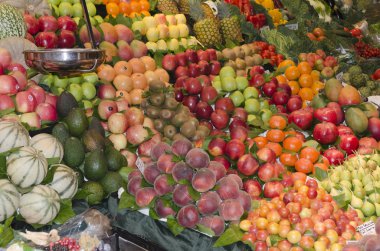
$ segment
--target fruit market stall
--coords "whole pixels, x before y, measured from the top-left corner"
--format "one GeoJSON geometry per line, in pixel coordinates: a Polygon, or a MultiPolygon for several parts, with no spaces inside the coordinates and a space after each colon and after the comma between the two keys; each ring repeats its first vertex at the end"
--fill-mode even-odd
{"type": "Polygon", "coordinates": [[[30,1],[0,1],[0,250],[293,250],[377,250],[380,246],[380,96],[380,46],[377,4],[367,1],[284,0],[228,0],[222,1],[174,0],[30,1]]]}

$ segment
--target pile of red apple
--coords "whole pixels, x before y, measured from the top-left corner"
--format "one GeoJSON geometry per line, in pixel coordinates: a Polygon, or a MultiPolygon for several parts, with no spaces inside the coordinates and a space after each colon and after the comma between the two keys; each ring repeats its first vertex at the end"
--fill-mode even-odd
{"type": "Polygon", "coordinates": [[[21,64],[13,61],[10,52],[3,48],[0,48],[0,111],[2,119],[11,119],[18,120],[34,128],[41,128],[41,121],[48,122],[52,122],[57,120],[56,103],[57,97],[51,94],[46,92],[32,80],[28,80],[26,70],[21,64]],[[21,115],[20,118],[17,114],[21,115]]]}
{"type": "Polygon", "coordinates": [[[273,65],[278,65],[284,60],[284,56],[281,54],[277,54],[276,52],[276,48],[275,46],[262,41],[255,41],[253,44],[259,48],[258,54],[259,53],[264,59],[268,59],[270,64],[273,65]]]}
{"type": "Polygon", "coordinates": [[[44,15],[40,16],[37,20],[32,14],[25,13],[24,18],[27,28],[27,33],[26,38],[40,47],[51,49],[52,48],[73,48],[76,44],[76,40],[75,33],[77,29],[77,24],[71,17],[65,16],[59,17],[57,20],[54,16],[44,15]]]}

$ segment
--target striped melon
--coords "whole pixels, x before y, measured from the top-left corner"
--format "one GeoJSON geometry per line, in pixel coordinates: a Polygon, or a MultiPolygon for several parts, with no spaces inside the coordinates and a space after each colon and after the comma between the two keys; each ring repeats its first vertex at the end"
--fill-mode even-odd
{"type": "Polygon", "coordinates": [[[0,4],[0,39],[13,36],[18,37],[25,37],[26,33],[26,26],[24,22],[23,15],[18,9],[10,5],[6,4],[0,4]]]}
{"type": "Polygon", "coordinates": [[[49,186],[55,190],[56,191],[57,191],[61,199],[69,199],[73,198],[77,191],[78,187],[78,174],[68,166],[61,164],[59,164],[54,174],[53,179],[49,186]]]}
{"type": "Polygon", "coordinates": [[[41,183],[45,177],[47,173],[48,168],[48,164],[46,159],[41,151],[39,151],[34,148],[29,146],[26,146],[21,148],[17,151],[10,154],[7,159],[7,173],[12,183],[21,188],[27,188],[41,183]]]}
{"type": "Polygon", "coordinates": [[[30,142],[30,146],[31,146],[36,149],[43,152],[43,153],[46,158],[59,158],[59,162],[61,162],[64,154],[63,146],[62,145],[58,140],[58,139],[53,136],[49,134],[43,133],[39,134],[38,134],[31,138],[30,142]]]}
{"type": "Polygon", "coordinates": [[[0,222],[1,222],[12,216],[16,211],[19,206],[20,196],[20,195],[16,188],[9,180],[5,179],[0,179],[0,222]]]}
{"type": "Polygon", "coordinates": [[[12,149],[13,148],[30,145],[29,144],[29,140],[30,138],[27,130],[23,127],[21,123],[13,121],[7,121],[3,120],[5,121],[0,121],[0,152],[4,152],[12,149]]]}
{"type": "Polygon", "coordinates": [[[37,185],[28,193],[22,195],[20,199],[20,203],[19,212],[26,222],[30,224],[46,224],[52,221],[57,215],[60,209],[60,199],[58,193],[53,189],[45,185],[37,185]]]}

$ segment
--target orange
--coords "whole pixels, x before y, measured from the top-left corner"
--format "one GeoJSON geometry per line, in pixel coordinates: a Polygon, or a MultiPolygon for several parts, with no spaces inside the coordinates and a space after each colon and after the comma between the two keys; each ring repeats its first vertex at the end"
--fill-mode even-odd
{"type": "Polygon", "coordinates": [[[286,166],[294,166],[296,162],[298,159],[296,154],[288,153],[282,153],[279,158],[281,163],[286,166]]]}
{"type": "Polygon", "coordinates": [[[269,123],[270,128],[274,129],[278,129],[282,130],[286,128],[287,124],[287,120],[282,116],[278,115],[275,115],[270,118],[269,123]]]}
{"type": "Polygon", "coordinates": [[[318,159],[320,155],[320,152],[315,149],[315,148],[308,146],[304,148],[303,148],[300,153],[300,158],[304,158],[309,160],[313,163],[315,163],[318,159]]]}
{"type": "Polygon", "coordinates": [[[279,143],[269,142],[268,142],[266,146],[264,146],[274,151],[276,155],[276,157],[279,157],[281,155],[282,151],[282,147],[279,143]]]}
{"type": "Polygon", "coordinates": [[[297,81],[289,81],[288,84],[289,85],[291,89],[292,95],[297,95],[300,89],[300,87],[297,81]]]}
{"type": "Polygon", "coordinates": [[[150,5],[148,1],[144,0],[142,1],[140,1],[140,5],[141,11],[149,11],[150,7],[150,5]]]}
{"type": "Polygon", "coordinates": [[[305,173],[299,172],[295,172],[291,174],[293,181],[294,182],[298,180],[303,181],[305,184],[307,176],[305,173]]]}
{"type": "Polygon", "coordinates": [[[280,75],[276,76],[276,78],[279,83],[280,84],[284,84],[288,83],[288,82],[287,78],[283,75],[280,75]]]}
{"type": "Polygon", "coordinates": [[[134,12],[130,12],[129,17],[132,18],[139,17],[140,15],[140,13],[136,12],[132,11],[134,12]]]}
{"type": "Polygon", "coordinates": [[[150,16],[152,15],[148,12],[150,11],[142,10],[140,13],[141,15],[146,16],[150,16]]]}
{"type": "Polygon", "coordinates": [[[285,68],[291,66],[295,66],[295,65],[294,61],[293,61],[289,59],[285,59],[287,60],[284,60],[278,65],[278,69],[285,68]]]}
{"type": "Polygon", "coordinates": [[[107,6],[108,0],[102,0],[102,2],[105,6],[106,4],[107,6]]]}
{"type": "Polygon", "coordinates": [[[258,136],[254,138],[253,141],[257,145],[258,149],[262,149],[263,148],[267,145],[268,141],[266,137],[260,136],[258,136]]]}
{"type": "Polygon", "coordinates": [[[283,142],[283,148],[290,151],[297,152],[301,149],[303,143],[302,140],[296,137],[291,137],[293,136],[286,138],[285,138],[283,142]]]}
{"type": "Polygon", "coordinates": [[[318,168],[323,170],[326,171],[328,170],[328,166],[323,163],[318,163],[314,164],[312,173],[315,174],[316,169],[318,166],[318,168]]]}
{"type": "Polygon", "coordinates": [[[312,77],[314,81],[319,81],[320,79],[320,72],[316,70],[313,70],[310,74],[312,77]]]}
{"type": "Polygon", "coordinates": [[[297,67],[295,66],[292,66],[288,67],[285,71],[285,75],[288,80],[297,80],[299,78],[300,74],[300,73],[297,67]]]}
{"type": "Polygon", "coordinates": [[[311,87],[312,90],[314,95],[317,95],[318,94],[320,90],[324,89],[325,84],[319,81],[314,81],[314,82],[311,87]]]}
{"type": "Polygon", "coordinates": [[[311,88],[305,87],[306,88],[301,88],[298,94],[304,102],[306,99],[306,101],[310,101],[312,100],[314,95],[313,96],[313,92],[311,88]]]}
{"type": "Polygon", "coordinates": [[[296,171],[301,172],[307,174],[312,172],[314,164],[309,160],[304,158],[299,158],[295,163],[295,167],[296,171]]]}
{"type": "Polygon", "coordinates": [[[312,68],[308,62],[302,62],[300,63],[299,63],[297,67],[301,75],[302,74],[310,74],[312,72],[312,68]]]}
{"type": "Polygon", "coordinates": [[[302,108],[305,108],[309,106],[310,101],[304,100],[303,100],[302,104],[302,108]]]}
{"type": "Polygon", "coordinates": [[[278,129],[271,129],[267,132],[266,136],[269,141],[273,142],[278,143],[283,141],[285,137],[285,135],[283,131],[278,129]]]}
{"type": "Polygon", "coordinates": [[[110,2],[112,3],[108,3],[106,6],[106,10],[108,14],[114,16],[114,17],[118,15],[120,10],[118,5],[116,3],[110,2]]]}
{"type": "Polygon", "coordinates": [[[139,2],[132,1],[130,4],[130,8],[131,12],[135,12],[139,13],[141,11],[141,7],[139,2]]]}
{"type": "Polygon", "coordinates": [[[129,3],[125,2],[121,2],[119,5],[120,11],[122,13],[128,15],[130,11],[130,8],[129,3]]]}
{"type": "Polygon", "coordinates": [[[119,2],[119,0],[108,0],[108,3],[114,3],[118,4],[119,2]]]}
{"type": "Polygon", "coordinates": [[[314,81],[311,75],[309,74],[301,74],[298,80],[299,83],[301,87],[311,87],[314,81]]]}

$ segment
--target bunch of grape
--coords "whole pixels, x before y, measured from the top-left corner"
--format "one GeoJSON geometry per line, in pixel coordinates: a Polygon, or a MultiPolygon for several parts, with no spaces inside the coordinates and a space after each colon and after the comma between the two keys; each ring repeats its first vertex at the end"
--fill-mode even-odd
{"type": "Polygon", "coordinates": [[[80,247],[76,240],[77,239],[66,237],[65,237],[60,240],[54,243],[50,243],[50,245],[43,250],[47,251],[79,251],[80,249],[80,247]]]}

